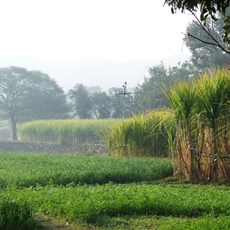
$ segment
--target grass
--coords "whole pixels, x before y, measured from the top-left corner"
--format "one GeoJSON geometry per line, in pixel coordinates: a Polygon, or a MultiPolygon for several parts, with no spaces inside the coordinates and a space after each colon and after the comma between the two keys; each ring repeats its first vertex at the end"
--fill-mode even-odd
{"type": "Polygon", "coordinates": [[[115,123],[120,120],[113,119],[103,120],[81,120],[68,119],[64,120],[40,120],[36,121],[26,122],[20,125],[19,129],[21,140],[26,141],[48,142],[59,143],[65,145],[75,145],[89,143],[95,144],[104,143],[104,136],[107,134],[108,128],[111,124],[115,123]]]}
{"type": "Polygon", "coordinates": [[[171,118],[171,114],[170,111],[165,109],[166,110],[159,110],[150,112],[147,114],[140,115],[124,120],[110,126],[107,138],[108,148],[109,154],[112,156],[159,156],[169,156],[168,142],[167,137],[167,131],[165,126],[171,118]]]}
{"type": "Polygon", "coordinates": [[[4,193],[0,195],[0,228],[1,230],[24,229],[32,229],[36,227],[36,224],[32,216],[32,211],[30,207],[27,202],[23,199],[21,200],[19,199],[16,201],[11,198],[4,193]]]}
{"type": "Polygon", "coordinates": [[[222,158],[228,158],[229,152],[229,145],[230,137],[229,133],[230,95],[230,89],[229,70],[223,70],[217,69],[211,73],[207,73],[194,81],[182,83],[182,82],[170,88],[169,92],[166,93],[170,103],[175,121],[176,130],[175,141],[171,141],[169,142],[171,146],[175,172],[179,178],[186,178],[193,182],[206,182],[229,181],[230,179],[228,160],[222,158]],[[215,158],[211,156],[215,154],[215,158]]]}
{"type": "Polygon", "coordinates": [[[161,110],[153,111],[147,114],[139,115],[128,119],[88,120],[46,120],[27,122],[20,125],[19,129],[21,140],[25,141],[46,142],[57,143],[70,146],[84,144],[93,144],[106,145],[110,155],[113,156],[137,156],[166,157],[169,155],[167,135],[165,124],[168,124],[168,120],[171,120],[171,115],[170,111],[165,109],[166,110],[161,110]]]}

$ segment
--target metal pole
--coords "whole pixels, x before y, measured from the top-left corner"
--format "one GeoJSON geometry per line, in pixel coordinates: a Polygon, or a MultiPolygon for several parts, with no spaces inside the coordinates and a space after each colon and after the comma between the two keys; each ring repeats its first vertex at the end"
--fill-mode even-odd
{"type": "Polygon", "coordinates": [[[124,95],[123,106],[122,104],[123,109],[122,107],[123,111],[123,121],[125,118],[125,96],[131,94],[131,93],[127,91],[127,82],[124,82],[124,86],[123,84],[121,91],[117,94],[122,95],[124,95]]]}

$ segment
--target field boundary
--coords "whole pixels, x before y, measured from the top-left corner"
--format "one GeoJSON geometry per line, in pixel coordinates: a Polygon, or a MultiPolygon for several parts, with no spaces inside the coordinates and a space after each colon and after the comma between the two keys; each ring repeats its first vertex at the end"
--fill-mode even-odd
{"type": "Polygon", "coordinates": [[[70,146],[52,143],[31,142],[13,141],[0,141],[0,151],[15,152],[53,152],[64,153],[68,152],[85,153],[105,154],[106,152],[106,146],[102,145],[83,144],[75,146],[70,146]]]}

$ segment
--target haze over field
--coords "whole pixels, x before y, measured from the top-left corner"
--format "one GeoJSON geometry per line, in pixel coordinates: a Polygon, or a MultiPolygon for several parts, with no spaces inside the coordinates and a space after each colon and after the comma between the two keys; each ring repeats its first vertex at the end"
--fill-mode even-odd
{"type": "Polygon", "coordinates": [[[56,80],[58,84],[66,90],[72,88],[74,84],[81,83],[87,86],[100,86],[104,89],[121,86],[126,80],[129,87],[134,87],[143,81],[144,75],[148,75],[148,67],[158,64],[162,61],[167,65],[175,65],[179,62],[189,58],[189,53],[182,40],[187,24],[192,20],[192,16],[179,14],[172,15],[168,6],[163,7],[164,0],[75,0],[48,0],[44,1],[38,0],[5,0],[0,2],[0,24],[1,28],[0,47],[0,67],[12,66],[12,65],[24,67],[30,70],[40,70],[56,80]]]}

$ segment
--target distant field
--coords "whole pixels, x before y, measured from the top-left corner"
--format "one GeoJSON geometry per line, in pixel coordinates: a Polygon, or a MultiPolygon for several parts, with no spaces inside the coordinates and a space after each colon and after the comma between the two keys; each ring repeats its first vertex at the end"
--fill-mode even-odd
{"type": "Polygon", "coordinates": [[[119,119],[100,119],[102,120],[94,119],[87,119],[83,120],[71,119],[63,120],[41,120],[22,123],[19,127],[19,131],[21,140],[26,141],[45,142],[58,143],[64,145],[92,144],[105,144],[105,136],[107,135],[110,125],[116,123],[120,121],[119,119]]]}
{"type": "Polygon", "coordinates": [[[28,154],[0,153],[0,182],[1,186],[0,193],[0,229],[31,229],[36,230],[34,216],[48,216],[54,219],[61,219],[73,224],[78,229],[177,229],[230,229],[230,191],[229,186],[179,184],[178,182],[163,179],[172,175],[172,168],[170,160],[165,158],[115,158],[104,156],[99,156],[48,154],[28,154]]]}

